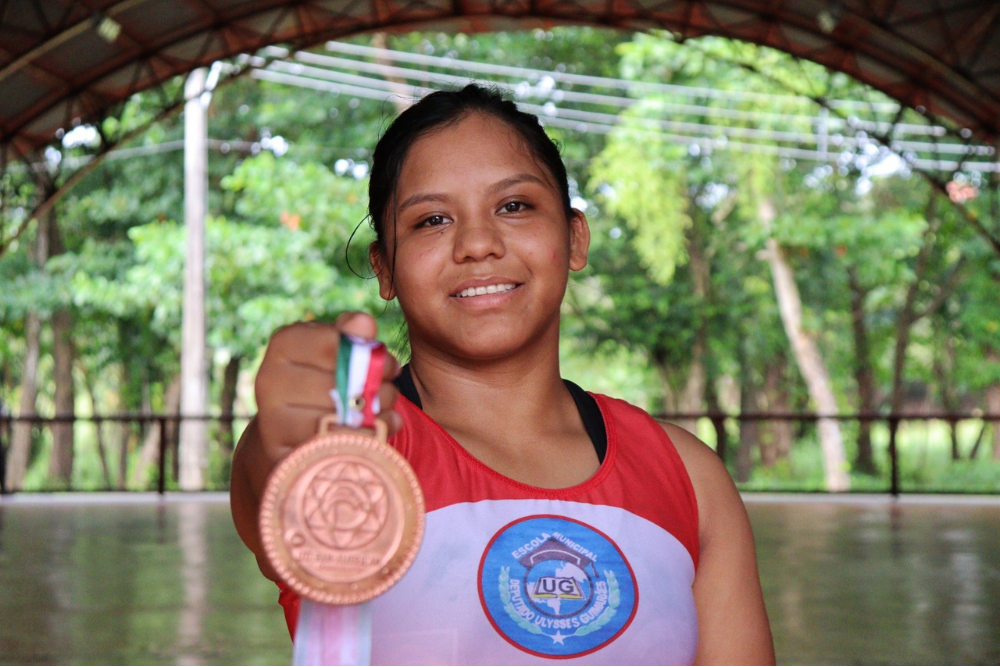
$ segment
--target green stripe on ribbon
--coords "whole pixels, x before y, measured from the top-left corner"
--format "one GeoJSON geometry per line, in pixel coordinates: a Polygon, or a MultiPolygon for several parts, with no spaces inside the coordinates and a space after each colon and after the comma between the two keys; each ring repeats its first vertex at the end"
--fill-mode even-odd
{"type": "Polygon", "coordinates": [[[336,373],[336,385],[337,391],[340,397],[340,412],[337,416],[338,423],[346,423],[349,406],[349,385],[350,363],[353,345],[352,341],[348,336],[341,334],[340,339],[336,373]]]}

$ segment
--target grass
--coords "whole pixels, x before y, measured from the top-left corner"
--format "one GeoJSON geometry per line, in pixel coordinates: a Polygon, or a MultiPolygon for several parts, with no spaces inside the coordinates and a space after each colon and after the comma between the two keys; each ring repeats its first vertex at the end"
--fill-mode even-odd
{"type": "MultiPolygon", "coordinates": [[[[903,422],[898,433],[897,442],[900,488],[902,492],[1000,493],[1000,460],[992,460],[988,429],[975,461],[967,458],[982,427],[982,421],[968,420],[959,424],[959,447],[962,459],[952,461],[950,436],[947,424],[937,420],[903,422]]],[[[794,444],[788,457],[767,468],[756,462],[749,481],[737,485],[743,490],[764,491],[821,491],[825,489],[821,451],[813,429],[794,444]]],[[[890,463],[888,453],[889,432],[885,424],[875,424],[871,433],[879,475],[868,475],[850,471],[852,491],[884,492],[890,488],[890,463]]],[[[853,461],[856,453],[856,434],[852,424],[843,429],[848,461],[853,461]]],[[[699,423],[699,434],[714,446],[714,434],[710,424],[699,423]]],[[[728,457],[731,469],[736,456],[734,452],[728,457]]],[[[731,442],[737,440],[735,431],[731,436],[731,442]]]]}

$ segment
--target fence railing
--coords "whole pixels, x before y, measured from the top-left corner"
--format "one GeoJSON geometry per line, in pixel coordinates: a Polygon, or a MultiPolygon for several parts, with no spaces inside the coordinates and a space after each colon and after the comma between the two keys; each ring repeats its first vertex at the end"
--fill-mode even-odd
{"type": "MultiPolygon", "coordinates": [[[[658,419],[700,425],[696,429],[706,442],[713,446],[724,461],[732,465],[733,452],[740,447],[742,425],[754,423],[793,423],[803,431],[823,420],[875,427],[884,427],[872,439],[879,456],[888,466],[888,477],[884,486],[867,487],[861,490],[890,493],[894,496],[907,492],[962,491],[955,488],[904,488],[901,477],[900,435],[903,424],[921,423],[925,425],[924,456],[927,452],[931,426],[935,424],[943,426],[953,458],[960,452],[959,425],[965,422],[975,422],[973,442],[971,448],[966,442],[967,459],[976,459],[984,444],[986,449],[993,449],[986,436],[988,431],[1000,429],[1000,416],[973,411],[968,413],[948,412],[910,412],[897,414],[865,413],[822,415],[811,413],[787,413],[765,412],[734,414],[719,412],[676,413],[654,415],[658,419]]],[[[176,445],[181,423],[190,420],[206,421],[215,425],[228,426],[231,433],[234,423],[248,421],[248,414],[180,416],[175,414],[126,413],[110,415],[45,417],[39,415],[11,416],[0,415],[0,493],[8,493],[6,467],[15,424],[21,423],[44,428],[67,423],[74,424],[89,423],[99,430],[103,424],[139,425],[143,441],[150,435],[149,428],[156,431],[155,490],[163,495],[171,484],[171,472],[167,464],[171,456],[176,457],[176,445]]],[[[985,484],[970,490],[989,493],[1000,493],[1000,462],[997,462],[995,479],[987,476],[985,484]]],[[[795,441],[809,440],[816,447],[815,436],[799,433],[795,441]]],[[[123,475],[126,466],[120,466],[123,475]]]]}
{"type": "MultiPolygon", "coordinates": [[[[723,412],[674,413],[654,415],[658,419],[667,421],[708,420],[715,435],[715,449],[723,461],[728,461],[729,448],[734,439],[727,429],[727,423],[793,422],[799,424],[815,424],[824,420],[872,425],[883,424],[887,427],[887,455],[889,467],[888,487],[882,490],[897,497],[901,492],[899,441],[900,427],[904,422],[939,422],[946,425],[952,439],[951,448],[953,452],[959,451],[956,439],[958,423],[966,421],[976,421],[980,427],[969,458],[974,459],[980,450],[989,427],[1000,430],[1000,415],[988,414],[976,410],[969,412],[930,411],[895,413],[856,413],[829,415],[810,413],[756,412],[731,415],[723,412]]],[[[989,488],[975,490],[981,492],[1000,493],[1000,476],[998,476],[998,484],[989,488]]]]}
{"type": "Polygon", "coordinates": [[[7,487],[7,469],[9,452],[13,439],[14,425],[18,423],[50,427],[56,424],[69,424],[89,423],[99,430],[104,423],[114,423],[128,425],[150,426],[156,430],[156,491],[161,495],[166,494],[169,477],[167,464],[170,451],[176,449],[177,439],[181,424],[186,421],[202,421],[228,426],[231,430],[234,423],[249,420],[251,416],[238,414],[181,416],[176,414],[148,413],[119,413],[121,414],[81,416],[76,415],[45,417],[38,415],[11,416],[7,415],[0,415],[0,493],[5,494],[11,492],[7,487]]]}

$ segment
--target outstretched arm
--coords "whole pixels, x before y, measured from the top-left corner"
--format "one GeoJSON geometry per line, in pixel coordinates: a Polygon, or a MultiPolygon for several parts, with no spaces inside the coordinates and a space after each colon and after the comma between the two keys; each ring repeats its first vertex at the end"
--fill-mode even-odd
{"type": "Polygon", "coordinates": [[[244,543],[254,554],[261,572],[268,578],[274,581],[278,581],[278,576],[264,555],[258,527],[260,496],[273,463],[265,459],[255,416],[248,425],[240,439],[234,454],[231,477],[230,494],[231,509],[236,529],[244,543]]]}
{"type": "MultiPolygon", "coordinates": [[[[315,434],[321,418],[334,409],[329,393],[333,389],[341,333],[348,333],[365,338],[375,338],[377,331],[374,319],[363,313],[343,313],[334,324],[297,323],[279,329],[271,338],[255,382],[255,390],[258,412],[244,431],[234,454],[230,491],[232,516],[240,537],[253,553],[263,574],[273,580],[278,580],[263,551],[258,528],[259,507],[268,475],[279,460],[315,434]]],[[[401,417],[392,409],[398,393],[391,381],[399,372],[399,364],[391,356],[386,359],[379,394],[381,407],[380,418],[386,422],[390,436],[402,426],[401,417]]]]}
{"type": "Polygon", "coordinates": [[[693,484],[698,505],[700,554],[698,569],[694,584],[694,593],[699,625],[699,635],[696,664],[722,665],[727,664],[775,664],[774,648],[760,584],[753,536],[746,510],[731,477],[716,453],[690,433],[674,425],[664,424],[664,429],[674,443],[686,467],[693,484]]]}

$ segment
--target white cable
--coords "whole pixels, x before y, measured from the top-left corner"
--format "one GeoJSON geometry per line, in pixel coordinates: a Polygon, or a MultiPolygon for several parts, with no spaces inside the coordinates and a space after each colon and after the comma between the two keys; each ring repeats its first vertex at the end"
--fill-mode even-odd
{"type": "MultiPolygon", "coordinates": [[[[758,128],[707,124],[682,121],[645,118],[631,119],[641,124],[654,124],[667,131],[709,134],[714,133],[729,137],[815,144],[819,144],[824,138],[813,132],[762,129],[758,128]]],[[[344,83],[352,87],[361,86],[358,96],[369,96],[371,89],[393,92],[399,90],[399,83],[284,61],[274,61],[268,66],[268,70],[285,72],[289,76],[309,79],[308,74],[323,80],[344,83]]],[[[939,154],[946,153],[961,155],[992,155],[992,147],[958,144],[939,144],[906,140],[894,140],[891,145],[894,152],[911,151],[926,151],[939,154]]],[[[619,121],[618,117],[612,114],[579,110],[564,107],[521,103],[523,107],[539,115],[550,115],[550,109],[564,118],[615,125],[619,121]]],[[[410,101],[417,99],[433,89],[405,84],[410,87],[410,101]]],[[[852,136],[841,136],[837,142],[839,146],[857,147],[861,142],[852,136]]],[[[446,83],[457,83],[485,82],[479,79],[446,75],[446,83]]],[[[307,87],[331,91],[335,89],[305,83],[307,87]]],[[[291,83],[292,80],[273,78],[270,80],[291,83]]]]}
{"type": "MultiPolygon", "coordinates": [[[[732,98],[762,100],[798,100],[803,98],[795,96],[739,91],[727,91],[704,87],[682,86],[671,84],[640,82],[596,76],[509,66],[493,65],[471,61],[398,51],[334,41],[325,44],[328,51],[400,61],[472,72],[494,73],[508,76],[541,78],[547,76],[554,80],[597,87],[605,87],[628,90],[665,92],[694,97],[732,98]]],[[[874,103],[852,100],[833,100],[829,103],[839,108],[855,108],[870,109],[874,106],[888,114],[899,109],[898,104],[888,102],[874,103]]]]}
{"type": "MultiPolygon", "coordinates": [[[[790,158],[828,162],[835,161],[844,151],[824,152],[793,147],[735,141],[729,141],[723,132],[723,137],[695,136],[672,133],[646,127],[639,130],[685,145],[696,144],[710,150],[742,150],[790,158]]],[[[266,70],[256,69],[251,75],[255,78],[328,92],[342,93],[380,101],[386,101],[400,97],[397,93],[379,89],[316,79],[266,70]]],[[[525,108],[537,113],[544,124],[562,127],[579,132],[594,132],[606,134],[617,128],[618,116],[567,109],[561,109],[562,115],[547,115],[544,106],[525,104],[525,108]]],[[[920,169],[940,171],[955,171],[959,166],[959,162],[913,158],[903,160],[920,169]]],[[[961,165],[966,170],[988,172],[1000,171],[1000,163],[966,162],[961,165]]],[[[428,88],[409,86],[411,96],[403,99],[411,101],[433,90],[428,88]]],[[[398,89],[399,84],[392,84],[394,89],[398,89]]],[[[747,128],[724,128],[729,129],[751,129],[747,128]]]]}
{"type": "MultiPolygon", "coordinates": [[[[477,71],[495,76],[514,76],[538,80],[550,76],[553,80],[579,77],[617,84],[602,86],[625,89],[635,86],[667,86],[676,91],[696,91],[691,96],[710,89],[664,84],[648,84],[626,80],[551,72],[431,56],[332,42],[326,45],[331,50],[339,49],[349,53],[374,55],[385,59],[414,60],[442,68],[466,71],[477,71]]],[[[678,103],[662,99],[663,107],[674,112],[744,119],[759,118],[775,118],[788,120],[805,119],[814,124],[826,123],[829,131],[836,132],[846,125],[852,129],[886,133],[943,136],[948,132],[943,126],[866,120],[852,117],[850,122],[838,117],[829,118],[816,115],[790,114],[678,103]]],[[[460,83],[471,78],[339,57],[301,51],[294,54],[296,60],[322,66],[369,72],[383,76],[415,79],[427,82],[443,82],[460,83]]],[[[633,98],[565,90],[554,89],[550,95],[561,100],[625,107],[633,105],[637,100],[633,98]]],[[[816,102],[806,97],[772,95],[771,98],[814,106],[816,102]]],[[[292,54],[282,47],[268,47],[262,51],[273,58],[287,58],[292,54]]],[[[869,108],[870,103],[853,100],[835,100],[832,106],[846,108],[851,106],[869,108]]],[[[720,97],[740,95],[740,91],[717,91],[720,97]]],[[[529,85],[528,95],[537,95],[540,91],[529,85]]],[[[893,105],[884,110],[897,111],[899,106],[893,105]]],[[[754,93],[749,95],[767,95],[754,93]]]]}

